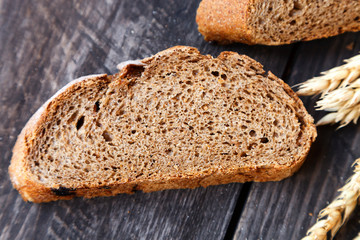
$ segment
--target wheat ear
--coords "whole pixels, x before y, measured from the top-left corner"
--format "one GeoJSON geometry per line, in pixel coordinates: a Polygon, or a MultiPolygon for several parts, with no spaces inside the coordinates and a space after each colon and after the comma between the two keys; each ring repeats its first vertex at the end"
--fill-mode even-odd
{"type": "Polygon", "coordinates": [[[347,182],[343,188],[339,189],[340,195],[331,203],[327,207],[320,211],[317,221],[308,231],[306,236],[301,240],[318,240],[327,239],[327,234],[330,230],[331,236],[333,238],[342,225],[346,222],[351,214],[355,208],[359,199],[360,193],[360,158],[354,162],[353,166],[355,165],[354,173],[347,181],[347,182]]]}
{"type": "Polygon", "coordinates": [[[360,54],[349,59],[345,60],[346,64],[321,73],[323,76],[313,78],[299,85],[299,89],[297,93],[300,95],[313,95],[320,94],[324,95],[329,92],[339,87],[344,87],[355,80],[359,78],[360,74],[360,54]]]}
{"type": "Polygon", "coordinates": [[[323,76],[313,78],[299,85],[299,89],[297,93],[300,95],[306,95],[321,94],[321,98],[317,103],[317,110],[324,110],[332,112],[320,119],[317,125],[340,123],[339,128],[345,126],[351,122],[357,123],[357,121],[360,116],[360,54],[354,57],[344,61],[347,63],[343,65],[322,73],[323,76]]]}
{"type": "Polygon", "coordinates": [[[339,88],[325,94],[317,103],[317,110],[323,110],[331,112],[318,121],[317,125],[340,123],[339,128],[343,127],[352,122],[356,124],[358,119],[360,116],[360,78],[355,81],[344,87],[339,88]]]}

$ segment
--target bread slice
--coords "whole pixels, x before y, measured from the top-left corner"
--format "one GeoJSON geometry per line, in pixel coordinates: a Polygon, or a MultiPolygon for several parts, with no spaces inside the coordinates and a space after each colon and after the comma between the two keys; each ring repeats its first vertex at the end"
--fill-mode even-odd
{"type": "Polygon", "coordinates": [[[224,44],[232,42],[240,42],[248,44],[278,45],[283,44],[287,44],[298,41],[305,41],[333,36],[349,31],[360,31],[360,1],[348,0],[324,0],[316,1],[294,0],[219,0],[203,0],[198,9],[196,19],[199,31],[202,33],[207,41],[216,41],[224,44]]]}
{"type": "Polygon", "coordinates": [[[119,73],[111,76],[105,74],[83,77],[70,83],[57,93],[40,108],[29,121],[17,139],[9,169],[11,180],[15,188],[19,190],[24,200],[42,202],[81,196],[88,198],[98,196],[108,196],[120,193],[132,193],[138,189],[147,192],[175,188],[190,188],[235,182],[258,181],[276,181],[292,175],[302,164],[316,136],[316,130],[312,119],[295,93],[286,84],[271,73],[265,73],[261,64],[248,57],[232,52],[222,52],[218,58],[202,55],[194,48],[177,46],[164,51],[143,60],[126,64],[119,73]]]}

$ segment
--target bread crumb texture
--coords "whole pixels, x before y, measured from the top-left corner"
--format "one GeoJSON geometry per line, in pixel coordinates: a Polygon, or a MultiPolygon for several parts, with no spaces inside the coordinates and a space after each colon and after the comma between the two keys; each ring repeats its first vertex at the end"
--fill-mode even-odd
{"type": "MultiPolygon", "coordinates": [[[[109,195],[137,190],[151,191],[172,188],[194,187],[238,181],[258,181],[279,180],[290,175],[299,168],[317,134],[312,120],[301,102],[287,85],[270,73],[265,73],[261,65],[248,57],[225,51],[217,58],[201,55],[196,49],[187,47],[175,47],[143,60],[146,66],[129,66],[121,73],[95,80],[78,83],[62,93],[49,103],[39,121],[23,135],[25,144],[24,171],[29,173],[31,180],[42,186],[58,197],[77,195],[76,189],[87,189],[94,188],[103,189],[86,196],[109,195]],[[125,185],[124,189],[120,189],[119,185],[125,185]],[[111,192],[112,187],[119,189],[111,192]]],[[[18,182],[19,176],[13,176],[18,182]]],[[[37,197],[27,197],[33,200],[37,197]]]]}

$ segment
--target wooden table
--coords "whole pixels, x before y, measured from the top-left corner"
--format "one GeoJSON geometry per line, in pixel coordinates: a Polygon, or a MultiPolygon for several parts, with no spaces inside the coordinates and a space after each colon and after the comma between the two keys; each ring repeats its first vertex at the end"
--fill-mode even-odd
{"type": "MultiPolygon", "coordinates": [[[[304,165],[294,176],[280,182],[233,184],[188,190],[169,190],[152,193],[138,192],[132,195],[120,195],[108,198],[78,199],[41,204],[26,203],[12,187],[7,172],[11,157],[11,151],[17,136],[28,119],[43,102],[69,81],[80,76],[95,73],[115,73],[117,63],[125,60],[143,58],[174,45],[187,45],[197,47],[204,54],[218,55],[221,51],[229,50],[248,55],[261,62],[264,66],[292,86],[342,63],[342,60],[357,54],[360,49],[360,33],[350,33],[327,39],[278,47],[250,46],[239,44],[222,46],[205,42],[197,30],[195,16],[199,1],[180,1],[114,0],[98,1],[40,0],[36,1],[2,0],[0,4],[0,54],[0,153],[1,157],[0,180],[0,239],[215,239],[300,239],[315,221],[317,213],[337,195],[336,191],[352,173],[351,165],[360,154],[360,125],[350,125],[339,130],[334,126],[318,127],[318,136],[304,165]]],[[[353,239],[360,230],[360,211],[356,211],[335,239],[353,239]]],[[[303,102],[315,119],[319,120],[324,113],[313,110],[317,98],[305,97],[303,102]]]]}

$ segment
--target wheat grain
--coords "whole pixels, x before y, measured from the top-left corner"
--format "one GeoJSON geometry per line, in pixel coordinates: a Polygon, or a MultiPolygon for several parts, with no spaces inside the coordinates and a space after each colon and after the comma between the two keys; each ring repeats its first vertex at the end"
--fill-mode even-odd
{"type": "Polygon", "coordinates": [[[327,235],[330,230],[331,237],[333,238],[339,229],[348,219],[351,214],[355,208],[359,199],[360,193],[360,158],[354,162],[355,168],[354,173],[349,179],[343,188],[339,189],[340,195],[331,203],[324,209],[319,213],[317,222],[308,230],[307,235],[302,239],[304,240],[327,239],[327,235]]]}

